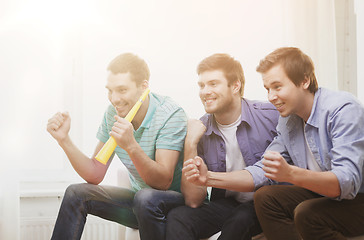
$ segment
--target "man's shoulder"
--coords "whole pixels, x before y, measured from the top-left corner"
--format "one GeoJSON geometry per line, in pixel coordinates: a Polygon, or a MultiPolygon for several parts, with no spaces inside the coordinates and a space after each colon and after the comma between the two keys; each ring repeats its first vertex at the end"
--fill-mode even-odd
{"type": "Polygon", "coordinates": [[[156,110],[159,111],[166,112],[164,113],[174,112],[177,110],[181,110],[183,111],[182,107],[171,98],[172,97],[160,95],[155,93],[151,93],[152,98],[153,96],[153,101],[156,107],[156,110]]]}
{"type": "Polygon", "coordinates": [[[335,114],[340,113],[347,114],[345,113],[349,111],[356,111],[358,115],[359,112],[363,112],[363,106],[356,97],[352,94],[348,92],[342,91],[337,91],[324,88],[320,88],[315,94],[319,94],[318,95],[316,102],[315,110],[315,114],[331,116],[337,115],[335,114]]]}
{"type": "Polygon", "coordinates": [[[269,102],[265,101],[255,100],[244,99],[242,101],[242,106],[243,104],[242,110],[242,114],[244,114],[254,120],[260,119],[272,121],[275,125],[278,121],[279,116],[279,112],[277,110],[274,105],[269,102]]]}
{"type": "Polygon", "coordinates": [[[158,95],[158,94],[153,93],[152,92],[151,97],[152,98],[150,104],[154,104],[150,106],[150,121],[154,121],[154,123],[158,122],[158,123],[163,125],[167,120],[169,123],[182,124],[182,125],[187,124],[187,116],[185,112],[181,106],[176,103],[173,99],[167,96],[158,95]]]}
{"type": "Polygon", "coordinates": [[[356,97],[352,94],[348,92],[344,91],[337,91],[325,88],[319,88],[318,92],[316,93],[319,93],[319,101],[323,107],[339,107],[344,105],[348,103],[352,103],[359,104],[359,103],[356,97]]]}
{"type": "Polygon", "coordinates": [[[264,111],[268,110],[277,111],[273,104],[267,101],[255,100],[248,100],[250,99],[243,98],[243,102],[245,102],[247,106],[251,109],[253,109],[259,111],[264,111]]]}

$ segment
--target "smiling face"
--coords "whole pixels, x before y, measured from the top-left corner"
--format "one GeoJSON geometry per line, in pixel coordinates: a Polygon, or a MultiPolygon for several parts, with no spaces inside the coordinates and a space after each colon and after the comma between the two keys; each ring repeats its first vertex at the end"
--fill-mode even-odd
{"type": "Polygon", "coordinates": [[[106,87],[108,90],[108,97],[110,101],[115,108],[119,117],[125,117],[130,110],[138,100],[140,96],[144,91],[143,84],[137,85],[136,82],[131,79],[131,73],[122,73],[114,74],[110,71],[107,81],[106,87]]]}
{"type": "Polygon", "coordinates": [[[217,115],[222,114],[229,109],[237,95],[240,100],[239,85],[239,81],[231,85],[229,85],[227,80],[224,74],[221,70],[214,70],[212,71],[208,71],[202,72],[199,76],[198,84],[199,86],[199,95],[202,102],[204,106],[206,112],[217,115]]]}
{"type": "Polygon", "coordinates": [[[290,80],[284,71],[281,65],[277,64],[270,69],[264,73],[262,75],[264,86],[268,92],[268,99],[277,109],[282,117],[290,116],[288,115],[292,114],[296,114],[302,118],[307,121],[311,111],[313,99],[313,95],[308,89],[310,83],[308,79],[306,79],[301,83],[297,86],[290,80]]]}

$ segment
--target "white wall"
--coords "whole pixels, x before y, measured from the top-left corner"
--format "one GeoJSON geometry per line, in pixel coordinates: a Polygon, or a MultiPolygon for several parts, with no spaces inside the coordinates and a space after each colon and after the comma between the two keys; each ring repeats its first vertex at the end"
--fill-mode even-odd
{"type": "MultiPolygon", "coordinates": [[[[105,86],[106,67],[112,58],[123,52],[134,52],[147,61],[151,71],[150,83],[152,91],[173,97],[186,111],[189,117],[199,118],[204,112],[198,97],[196,66],[205,57],[217,52],[226,52],[236,57],[243,65],[247,81],[245,94],[246,98],[266,100],[266,94],[255,68],[261,58],[276,48],[284,46],[297,46],[311,56],[316,65],[318,79],[321,86],[337,89],[336,52],[334,4],[332,0],[226,0],[192,0],[178,1],[156,0],[152,1],[112,0],[108,1],[84,0],[75,1],[23,0],[0,0],[0,91],[1,117],[0,134],[1,162],[0,173],[4,180],[11,178],[15,181],[82,181],[71,168],[64,154],[45,129],[48,118],[58,111],[69,111],[72,118],[71,135],[74,141],[87,155],[91,155],[97,141],[95,135],[107,102],[105,86]]],[[[115,170],[110,172],[105,181],[112,184],[116,182],[115,170]]],[[[116,169],[122,165],[115,158],[111,168],[116,169]]]]}
{"type": "Polygon", "coordinates": [[[311,56],[316,64],[318,79],[322,85],[337,89],[336,71],[325,71],[336,67],[334,12],[332,1],[281,0],[243,1],[211,1],[207,0],[197,1],[69,1],[55,2],[43,0],[25,1],[2,0],[0,33],[1,67],[1,103],[3,112],[2,137],[3,156],[13,169],[22,169],[24,178],[38,179],[45,176],[50,179],[75,177],[64,155],[55,142],[45,130],[47,119],[58,111],[68,110],[73,118],[71,134],[76,144],[87,154],[91,154],[96,143],[95,133],[107,102],[104,88],[106,72],[105,68],[111,59],[122,52],[130,51],[139,55],[147,61],[151,70],[150,82],[152,91],[171,96],[184,107],[189,116],[195,118],[203,115],[203,108],[199,101],[195,69],[199,61],[211,54],[218,52],[228,52],[242,62],[247,81],[245,97],[256,99],[266,99],[266,93],[262,86],[260,77],[254,70],[261,58],[274,49],[283,46],[298,46],[311,56]],[[57,175],[59,169],[64,170],[57,175]]]}

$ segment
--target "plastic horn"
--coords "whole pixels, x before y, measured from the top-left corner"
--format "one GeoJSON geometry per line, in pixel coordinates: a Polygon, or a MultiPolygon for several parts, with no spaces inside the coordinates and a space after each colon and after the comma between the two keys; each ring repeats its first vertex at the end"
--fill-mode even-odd
{"type": "MultiPolygon", "coordinates": [[[[114,151],[117,145],[115,139],[111,136],[96,156],[95,158],[100,162],[105,165],[114,151]]],[[[150,90],[148,87],[143,93],[139,99],[135,104],[131,110],[129,112],[125,118],[127,121],[131,122],[138,111],[141,105],[144,101],[147,95],[149,94],[150,90]]]]}

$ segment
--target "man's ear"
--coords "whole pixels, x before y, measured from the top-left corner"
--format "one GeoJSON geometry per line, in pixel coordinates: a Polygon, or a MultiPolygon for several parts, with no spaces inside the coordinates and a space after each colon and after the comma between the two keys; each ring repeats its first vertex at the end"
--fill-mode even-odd
{"type": "Polygon", "coordinates": [[[240,95],[241,83],[239,80],[236,80],[233,84],[233,92],[235,93],[239,93],[240,95]]]}
{"type": "Polygon", "coordinates": [[[149,81],[147,80],[143,80],[142,84],[141,82],[141,86],[143,90],[143,91],[147,89],[148,87],[149,89],[149,81]]]}
{"type": "Polygon", "coordinates": [[[307,90],[309,87],[311,82],[309,77],[305,76],[305,77],[302,83],[303,89],[307,90]]]}

